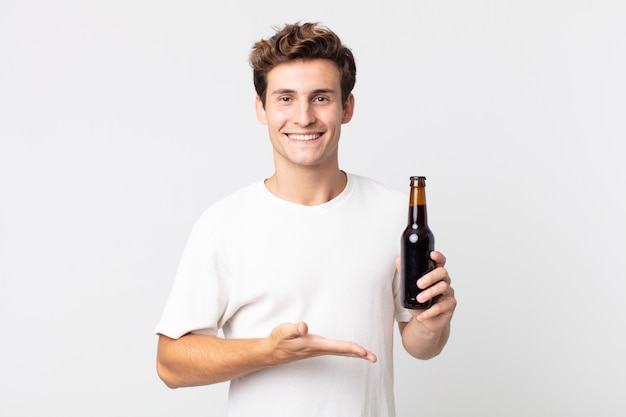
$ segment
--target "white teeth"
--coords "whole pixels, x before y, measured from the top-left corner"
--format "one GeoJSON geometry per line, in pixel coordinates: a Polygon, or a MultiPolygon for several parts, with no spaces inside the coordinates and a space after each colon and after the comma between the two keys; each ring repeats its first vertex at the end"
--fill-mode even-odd
{"type": "Polygon", "coordinates": [[[294,140],[303,141],[308,141],[316,139],[320,137],[320,135],[318,134],[313,134],[301,135],[295,134],[291,134],[289,135],[288,135],[290,139],[294,140]]]}

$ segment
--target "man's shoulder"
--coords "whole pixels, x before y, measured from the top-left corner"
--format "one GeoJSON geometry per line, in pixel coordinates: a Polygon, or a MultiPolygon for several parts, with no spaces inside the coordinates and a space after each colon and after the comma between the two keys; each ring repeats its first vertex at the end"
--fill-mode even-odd
{"type": "Polygon", "coordinates": [[[399,190],[379,181],[366,176],[354,174],[349,174],[352,181],[356,182],[359,192],[360,192],[377,199],[390,200],[399,200],[404,201],[407,197],[399,190]]]}
{"type": "Polygon", "coordinates": [[[203,212],[198,219],[198,223],[208,223],[225,221],[236,216],[243,211],[249,211],[254,201],[258,200],[259,186],[259,182],[255,182],[239,189],[221,198],[214,202],[207,208],[203,212]]]}

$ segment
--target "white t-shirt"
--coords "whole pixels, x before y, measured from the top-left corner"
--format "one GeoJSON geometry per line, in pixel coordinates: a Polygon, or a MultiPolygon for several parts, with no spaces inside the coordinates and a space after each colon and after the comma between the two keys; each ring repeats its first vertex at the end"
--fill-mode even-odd
{"type": "Polygon", "coordinates": [[[392,344],[395,321],[410,321],[411,315],[401,305],[395,259],[399,254],[401,233],[406,223],[408,197],[365,177],[348,174],[348,185],[338,197],[322,205],[304,206],[282,200],[269,192],[262,181],[248,186],[216,203],[206,210],[195,224],[181,260],[172,291],[156,331],[175,339],[189,332],[216,335],[221,328],[226,338],[254,338],[267,336],[280,323],[306,321],[310,332],[327,338],[356,342],[376,354],[379,360],[373,364],[361,359],[327,356],[304,360],[259,371],[231,381],[229,400],[229,417],[325,417],[389,417],[394,416],[392,344]]]}

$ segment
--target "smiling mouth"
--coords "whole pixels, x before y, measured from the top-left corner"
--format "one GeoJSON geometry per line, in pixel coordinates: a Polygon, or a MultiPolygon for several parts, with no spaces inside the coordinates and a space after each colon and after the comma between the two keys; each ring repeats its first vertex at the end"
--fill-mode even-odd
{"type": "Polygon", "coordinates": [[[287,135],[291,140],[300,141],[309,141],[317,139],[323,135],[320,133],[316,133],[314,134],[287,134],[287,135]]]}

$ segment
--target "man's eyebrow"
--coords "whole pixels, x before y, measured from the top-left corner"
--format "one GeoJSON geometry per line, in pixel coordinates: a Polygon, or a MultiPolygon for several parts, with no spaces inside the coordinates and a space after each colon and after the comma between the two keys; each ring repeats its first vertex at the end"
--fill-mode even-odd
{"type": "MultiPolygon", "coordinates": [[[[337,92],[334,89],[330,88],[319,88],[321,89],[316,89],[311,92],[311,94],[315,95],[316,94],[332,94],[337,92]]],[[[291,94],[296,93],[296,90],[285,88],[281,88],[283,89],[277,89],[270,93],[270,95],[291,94]]]]}
{"type": "Polygon", "coordinates": [[[332,94],[337,92],[334,89],[330,88],[324,88],[322,89],[317,89],[312,92],[315,94],[332,94]]]}
{"type": "Polygon", "coordinates": [[[290,94],[295,93],[295,90],[289,89],[278,89],[270,93],[272,95],[286,94],[290,94]]]}

